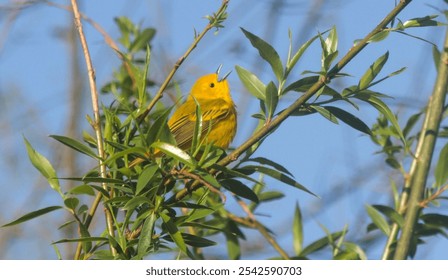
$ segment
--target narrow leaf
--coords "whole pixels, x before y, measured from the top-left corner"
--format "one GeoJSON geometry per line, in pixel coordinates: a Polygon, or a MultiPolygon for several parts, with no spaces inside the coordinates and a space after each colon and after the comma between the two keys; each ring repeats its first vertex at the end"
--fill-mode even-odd
{"type": "Polygon", "coordinates": [[[330,111],[323,107],[311,105],[310,107],[315,110],[321,115],[330,121],[336,124],[338,124],[339,123],[337,119],[330,111]]]}
{"type": "Polygon", "coordinates": [[[267,192],[263,192],[259,195],[258,195],[260,203],[261,202],[266,202],[283,198],[285,196],[283,193],[276,191],[265,191],[267,192]]]}
{"type": "Polygon", "coordinates": [[[340,232],[336,232],[331,234],[330,236],[326,236],[317,240],[306,247],[302,250],[299,256],[305,257],[306,256],[310,254],[320,250],[329,245],[332,241],[337,239],[341,237],[344,233],[341,230],[340,232]]]}
{"type": "Polygon", "coordinates": [[[411,19],[403,23],[403,27],[406,28],[417,27],[436,26],[440,26],[444,24],[440,23],[440,22],[433,20],[439,16],[437,15],[431,15],[429,16],[428,16],[416,18],[411,19]]]}
{"type": "Polygon", "coordinates": [[[273,82],[271,82],[267,85],[266,90],[266,98],[265,103],[267,116],[267,119],[271,119],[275,112],[277,107],[278,101],[278,92],[277,88],[273,82]]]}
{"type": "Polygon", "coordinates": [[[141,258],[147,254],[147,252],[151,245],[154,231],[154,228],[157,216],[153,211],[146,219],[143,225],[139,240],[138,241],[137,249],[138,255],[141,258]]]}
{"type": "Polygon", "coordinates": [[[296,255],[300,255],[300,253],[303,247],[303,223],[301,211],[298,203],[296,203],[294,218],[293,223],[293,244],[294,250],[296,255]]]}
{"type": "Polygon", "coordinates": [[[382,205],[372,205],[375,209],[379,211],[387,217],[392,221],[396,223],[401,227],[402,227],[404,223],[404,219],[397,211],[392,208],[388,206],[382,205]]]}
{"type": "Polygon", "coordinates": [[[156,164],[153,164],[146,166],[139,176],[137,182],[135,194],[140,194],[140,193],[149,183],[151,181],[158,170],[158,165],[156,164]]]}
{"type": "Polygon", "coordinates": [[[314,84],[319,81],[319,76],[308,76],[310,77],[305,77],[294,82],[289,85],[283,90],[282,94],[286,93],[290,91],[305,92],[314,84]]]}
{"type": "Polygon", "coordinates": [[[190,167],[190,168],[195,169],[197,164],[195,160],[187,153],[181,149],[173,145],[167,143],[161,142],[156,142],[152,144],[151,145],[152,148],[155,148],[160,150],[167,155],[185,164],[190,167]]]}
{"type": "MultiPolygon", "coordinates": [[[[286,75],[288,75],[290,71],[294,68],[295,64],[299,61],[303,54],[314,41],[318,38],[319,38],[319,35],[316,35],[303,44],[290,60],[287,62],[286,69],[286,75]]],[[[324,34],[325,32],[321,33],[324,34]]]]}
{"type": "Polygon", "coordinates": [[[162,212],[161,211],[160,215],[163,220],[166,229],[169,235],[174,242],[181,251],[188,255],[187,250],[186,244],[181,233],[168,215],[162,212]]]}
{"type": "Polygon", "coordinates": [[[17,219],[11,222],[1,226],[2,227],[6,227],[16,225],[22,223],[40,216],[59,209],[64,208],[60,206],[51,206],[49,207],[43,208],[29,213],[24,215],[17,219]]]}
{"type": "Polygon", "coordinates": [[[390,29],[386,29],[379,32],[374,35],[369,39],[369,43],[372,42],[379,42],[387,38],[391,31],[390,29]]]}
{"type": "Polygon", "coordinates": [[[310,191],[305,187],[290,177],[276,170],[271,169],[263,166],[256,166],[248,165],[250,166],[245,166],[241,169],[255,170],[256,171],[267,175],[284,183],[304,191],[315,196],[317,196],[315,194],[310,191]]]}
{"type": "Polygon", "coordinates": [[[372,220],[375,225],[387,236],[390,234],[390,229],[389,225],[380,212],[372,206],[368,205],[365,206],[368,214],[372,220]]]}
{"type": "Polygon", "coordinates": [[[50,137],[75,150],[93,158],[97,159],[99,158],[95,153],[94,151],[89,148],[89,147],[78,141],[74,139],[68,137],[55,135],[50,135],[50,137]]]}
{"type": "Polygon", "coordinates": [[[442,149],[439,155],[439,158],[437,164],[435,168],[435,173],[436,185],[437,187],[441,187],[446,184],[446,183],[448,179],[448,142],[442,149]]]}
{"type": "Polygon", "coordinates": [[[438,71],[440,62],[441,54],[442,53],[438,50],[437,46],[433,45],[432,50],[434,64],[437,71],[438,71]]]}
{"type": "Polygon", "coordinates": [[[256,75],[245,69],[244,68],[237,65],[235,68],[238,75],[245,88],[256,98],[261,100],[265,100],[265,96],[266,86],[263,82],[260,81],[256,75]]]}
{"type": "Polygon", "coordinates": [[[361,120],[355,116],[351,114],[346,111],[336,107],[330,106],[326,106],[322,107],[324,108],[333,114],[337,118],[353,128],[359,131],[369,135],[373,135],[369,127],[361,120]]]}
{"type": "Polygon", "coordinates": [[[275,49],[269,44],[260,38],[246,30],[241,28],[246,37],[250,40],[251,44],[258,50],[261,57],[270,64],[273,71],[278,80],[282,80],[283,74],[283,66],[279,56],[275,49]]]}
{"type": "Polygon", "coordinates": [[[364,101],[369,103],[373,106],[380,112],[390,121],[397,133],[399,138],[406,147],[406,141],[404,137],[401,129],[398,123],[398,121],[396,117],[386,104],[378,98],[372,95],[368,94],[358,94],[354,97],[356,97],[364,101]]]}
{"type": "Polygon", "coordinates": [[[58,192],[62,196],[63,196],[57,176],[56,172],[50,162],[42,155],[35,150],[33,148],[26,138],[24,138],[25,143],[28,155],[30,160],[33,165],[47,180],[52,188],[58,192]]]}
{"type": "Polygon", "coordinates": [[[186,233],[181,233],[182,238],[185,242],[187,245],[192,246],[197,248],[201,248],[206,247],[217,245],[217,243],[208,239],[198,236],[186,233]]]}
{"type": "Polygon", "coordinates": [[[154,36],[156,32],[156,30],[152,28],[146,28],[139,34],[138,35],[132,43],[128,50],[131,52],[135,52],[143,49],[146,48],[146,47],[154,36]]]}
{"type": "Polygon", "coordinates": [[[377,59],[369,68],[360,79],[358,87],[361,90],[368,88],[371,83],[380,72],[387,61],[388,60],[389,52],[386,52],[386,53],[377,59]]]}
{"type": "Polygon", "coordinates": [[[247,160],[260,163],[264,165],[268,165],[275,168],[276,169],[291,176],[293,176],[286,168],[279,164],[273,161],[263,157],[258,157],[254,158],[251,158],[247,160]]]}
{"type": "Polygon", "coordinates": [[[221,181],[222,186],[233,193],[243,198],[245,198],[253,202],[258,203],[259,201],[257,196],[253,191],[253,190],[248,187],[240,181],[231,179],[229,179],[221,181]]]}

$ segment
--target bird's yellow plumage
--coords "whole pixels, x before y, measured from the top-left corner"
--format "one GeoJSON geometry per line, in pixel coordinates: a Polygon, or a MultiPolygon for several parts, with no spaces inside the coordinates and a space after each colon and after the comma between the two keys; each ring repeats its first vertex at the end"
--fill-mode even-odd
{"type": "MultiPolygon", "coordinates": [[[[219,68],[217,73],[208,74],[199,78],[192,87],[190,94],[185,102],[177,108],[167,123],[179,147],[184,150],[188,150],[191,146],[196,122],[196,110],[197,102],[200,106],[202,117],[202,123],[201,140],[203,144],[207,144],[211,143],[216,146],[225,149],[229,146],[236,133],[237,125],[237,114],[234,102],[231,97],[228,83],[226,79],[227,75],[221,79],[218,78],[219,68]]],[[[142,162],[144,159],[138,158],[129,165],[134,166],[142,162]]]]}
{"type": "Polygon", "coordinates": [[[190,94],[185,102],[176,110],[171,118],[167,123],[174,136],[179,147],[185,150],[191,146],[196,118],[196,101],[201,107],[203,127],[202,133],[204,144],[212,143],[216,146],[223,148],[227,148],[235,136],[237,124],[237,116],[235,106],[231,97],[227,80],[219,80],[218,75],[214,73],[199,78],[193,86],[190,94]]]}

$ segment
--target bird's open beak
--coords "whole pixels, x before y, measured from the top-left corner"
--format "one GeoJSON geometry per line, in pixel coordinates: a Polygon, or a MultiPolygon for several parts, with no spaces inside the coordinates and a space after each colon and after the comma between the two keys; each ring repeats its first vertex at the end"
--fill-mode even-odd
{"type": "MultiPolygon", "coordinates": [[[[226,79],[230,74],[233,71],[229,71],[229,72],[225,74],[222,78],[218,78],[218,82],[222,82],[222,81],[226,80],[226,79]]],[[[216,74],[219,76],[220,71],[222,67],[222,64],[221,64],[216,71],[216,74]]]]}

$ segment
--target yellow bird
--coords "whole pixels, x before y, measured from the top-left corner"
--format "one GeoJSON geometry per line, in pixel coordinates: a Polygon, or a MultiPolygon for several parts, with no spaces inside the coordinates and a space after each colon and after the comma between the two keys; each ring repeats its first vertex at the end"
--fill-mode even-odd
{"type": "MultiPolygon", "coordinates": [[[[202,117],[202,123],[201,140],[203,145],[211,143],[216,146],[225,149],[229,146],[236,133],[237,125],[237,114],[235,105],[231,97],[228,83],[226,79],[230,72],[220,79],[218,75],[221,67],[219,67],[216,73],[208,74],[201,77],[195,82],[187,99],[183,104],[178,107],[167,123],[175,139],[178,146],[183,150],[187,150],[191,147],[196,119],[196,101],[200,106],[202,117]]],[[[141,163],[144,160],[140,158],[132,161],[131,166],[141,163]]]]}

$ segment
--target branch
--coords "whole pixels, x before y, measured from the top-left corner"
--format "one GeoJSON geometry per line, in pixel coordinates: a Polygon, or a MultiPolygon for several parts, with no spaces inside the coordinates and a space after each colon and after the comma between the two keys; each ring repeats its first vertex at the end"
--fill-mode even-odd
{"type": "Polygon", "coordinates": [[[281,255],[283,259],[287,260],[291,259],[290,258],[286,252],[280,246],[276,241],[270,234],[266,228],[260,223],[256,220],[247,219],[239,217],[231,213],[227,213],[228,217],[232,220],[236,222],[251,228],[257,229],[263,236],[280,255],[281,255]]]}
{"type": "Polygon", "coordinates": [[[426,110],[426,114],[422,130],[420,133],[421,153],[416,154],[414,161],[415,165],[415,171],[410,178],[409,198],[405,213],[405,219],[401,235],[398,241],[396,250],[394,255],[394,259],[406,259],[408,255],[411,242],[415,233],[415,229],[422,206],[420,205],[424,192],[435,144],[437,137],[444,108],[445,98],[448,87],[448,31],[447,31],[442,54],[440,60],[437,79],[435,85],[432,95],[429,100],[426,110]]]}
{"type": "MultiPolygon", "coordinates": [[[[100,174],[102,178],[107,178],[107,173],[106,166],[103,161],[105,157],[104,145],[101,126],[101,121],[99,109],[98,95],[96,87],[95,74],[89,51],[83,30],[83,27],[81,22],[81,18],[76,0],[71,0],[74,15],[75,25],[78,31],[87,67],[92,103],[94,118],[93,127],[95,131],[96,135],[98,153],[100,160],[99,159],[100,169],[100,174]]],[[[109,235],[113,237],[114,235],[113,220],[110,212],[106,207],[105,211],[106,215],[106,222],[109,235]]],[[[92,218],[101,200],[101,196],[99,192],[89,214],[90,217],[86,221],[85,227],[88,228],[92,218]]],[[[80,255],[82,243],[78,243],[75,259],[78,259],[80,255]]],[[[116,250],[111,246],[112,255],[116,255],[116,250]]],[[[109,190],[107,186],[104,182],[102,186],[105,190],[109,190]]]]}

